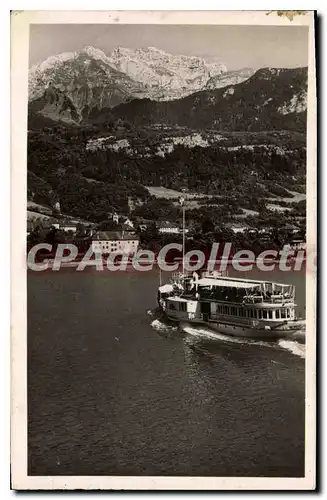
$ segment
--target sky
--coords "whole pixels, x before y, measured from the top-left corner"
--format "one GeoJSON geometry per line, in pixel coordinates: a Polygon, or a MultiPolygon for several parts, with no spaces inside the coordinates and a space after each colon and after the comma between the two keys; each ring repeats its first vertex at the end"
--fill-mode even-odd
{"type": "Polygon", "coordinates": [[[308,62],[308,27],[294,26],[250,26],[186,25],[160,25],[82,24],[36,24],[30,26],[30,66],[40,62],[50,56],[66,52],[73,52],[89,45],[101,49],[108,55],[115,47],[139,48],[151,46],[175,54],[191,55],[200,56],[210,61],[214,60],[223,63],[231,70],[247,67],[256,69],[264,67],[287,68],[307,66],[308,62]]]}

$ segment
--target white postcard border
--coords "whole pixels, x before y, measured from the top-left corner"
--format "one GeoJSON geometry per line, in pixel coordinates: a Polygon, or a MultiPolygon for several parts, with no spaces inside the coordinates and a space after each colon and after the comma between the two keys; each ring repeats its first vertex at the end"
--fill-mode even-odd
{"type": "Polygon", "coordinates": [[[307,331],[306,358],[306,441],[305,478],[194,477],[86,476],[27,476],[27,301],[26,278],[26,231],[27,183],[26,176],[27,154],[27,126],[29,25],[33,23],[51,23],[185,24],[269,25],[295,25],[308,26],[309,36],[309,67],[307,150],[307,228],[308,249],[316,251],[316,139],[316,112],[314,26],[313,12],[309,11],[306,15],[295,16],[292,21],[273,12],[269,15],[264,11],[202,11],[158,12],[136,11],[131,12],[80,11],[21,11],[12,13],[11,26],[11,179],[11,281],[12,285],[11,306],[11,438],[12,488],[21,490],[80,489],[137,490],[308,490],[315,488],[316,418],[316,275],[307,273],[306,294],[307,331]]]}

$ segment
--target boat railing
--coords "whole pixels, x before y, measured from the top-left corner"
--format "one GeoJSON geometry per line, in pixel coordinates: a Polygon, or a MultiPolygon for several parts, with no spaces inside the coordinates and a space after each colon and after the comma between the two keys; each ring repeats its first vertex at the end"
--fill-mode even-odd
{"type": "Polygon", "coordinates": [[[244,298],[243,302],[248,303],[290,303],[294,301],[294,297],[283,295],[249,295],[245,297],[244,298]]]}
{"type": "Polygon", "coordinates": [[[204,271],[201,276],[203,278],[213,278],[226,277],[228,276],[228,272],[226,271],[204,271]]]}
{"type": "MultiPolygon", "coordinates": [[[[232,322],[240,326],[244,326],[245,325],[254,327],[260,325],[258,324],[263,324],[268,321],[264,319],[249,318],[245,317],[240,317],[223,314],[215,313],[217,314],[212,314],[210,315],[210,319],[216,321],[232,322]]],[[[200,313],[200,318],[205,321],[208,315],[204,313],[200,313]]]]}
{"type": "Polygon", "coordinates": [[[192,273],[190,272],[181,272],[177,271],[179,272],[173,272],[171,278],[174,281],[180,281],[186,278],[190,278],[192,277],[192,273]]]}

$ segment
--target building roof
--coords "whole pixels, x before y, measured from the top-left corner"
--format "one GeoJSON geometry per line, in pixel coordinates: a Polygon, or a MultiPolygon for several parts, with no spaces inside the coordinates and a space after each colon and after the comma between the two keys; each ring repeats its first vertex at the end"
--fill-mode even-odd
{"type": "Polygon", "coordinates": [[[127,231],[99,231],[93,235],[91,239],[98,241],[115,241],[120,240],[118,241],[125,240],[123,241],[137,240],[139,239],[138,235],[133,232],[127,231]]]}
{"type": "Polygon", "coordinates": [[[233,281],[226,279],[201,278],[196,283],[200,286],[215,286],[219,287],[238,288],[244,289],[247,288],[254,288],[258,286],[262,283],[258,282],[237,281],[233,281]]]}
{"type": "Polygon", "coordinates": [[[157,224],[158,228],[160,229],[169,228],[175,228],[179,229],[179,225],[175,223],[167,221],[159,221],[157,224]]]}
{"type": "Polygon", "coordinates": [[[66,222],[62,223],[59,223],[60,227],[73,227],[77,228],[80,224],[81,223],[71,222],[66,222]]]}
{"type": "Polygon", "coordinates": [[[196,281],[201,286],[215,286],[231,288],[237,288],[246,289],[244,288],[252,289],[266,285],[274,285],[280,287],[285,287],[287,288],[292,286],[292,285],[269,281],[261,281],[249,279],[236,278],[232,277],[228,278],[228,277],[221,278],[202,278],[196,281]]]}

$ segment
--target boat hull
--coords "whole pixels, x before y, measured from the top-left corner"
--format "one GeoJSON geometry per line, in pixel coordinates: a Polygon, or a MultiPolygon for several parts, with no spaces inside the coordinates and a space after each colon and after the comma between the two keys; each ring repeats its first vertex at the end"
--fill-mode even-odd
{"type": "Polygon", "coordinates": [[[201,326],[205,326],[218,333],[229,336],[262,339],[275,339],[292,337],[294,333],[300,330],[303,324],[301,321],[295,321],[285,327],[271,329],[269,330],[246,326],[211,321],[195,320],[177,320],[165,313],[166,318],[176,323],[180,323],[201,326]]]}

